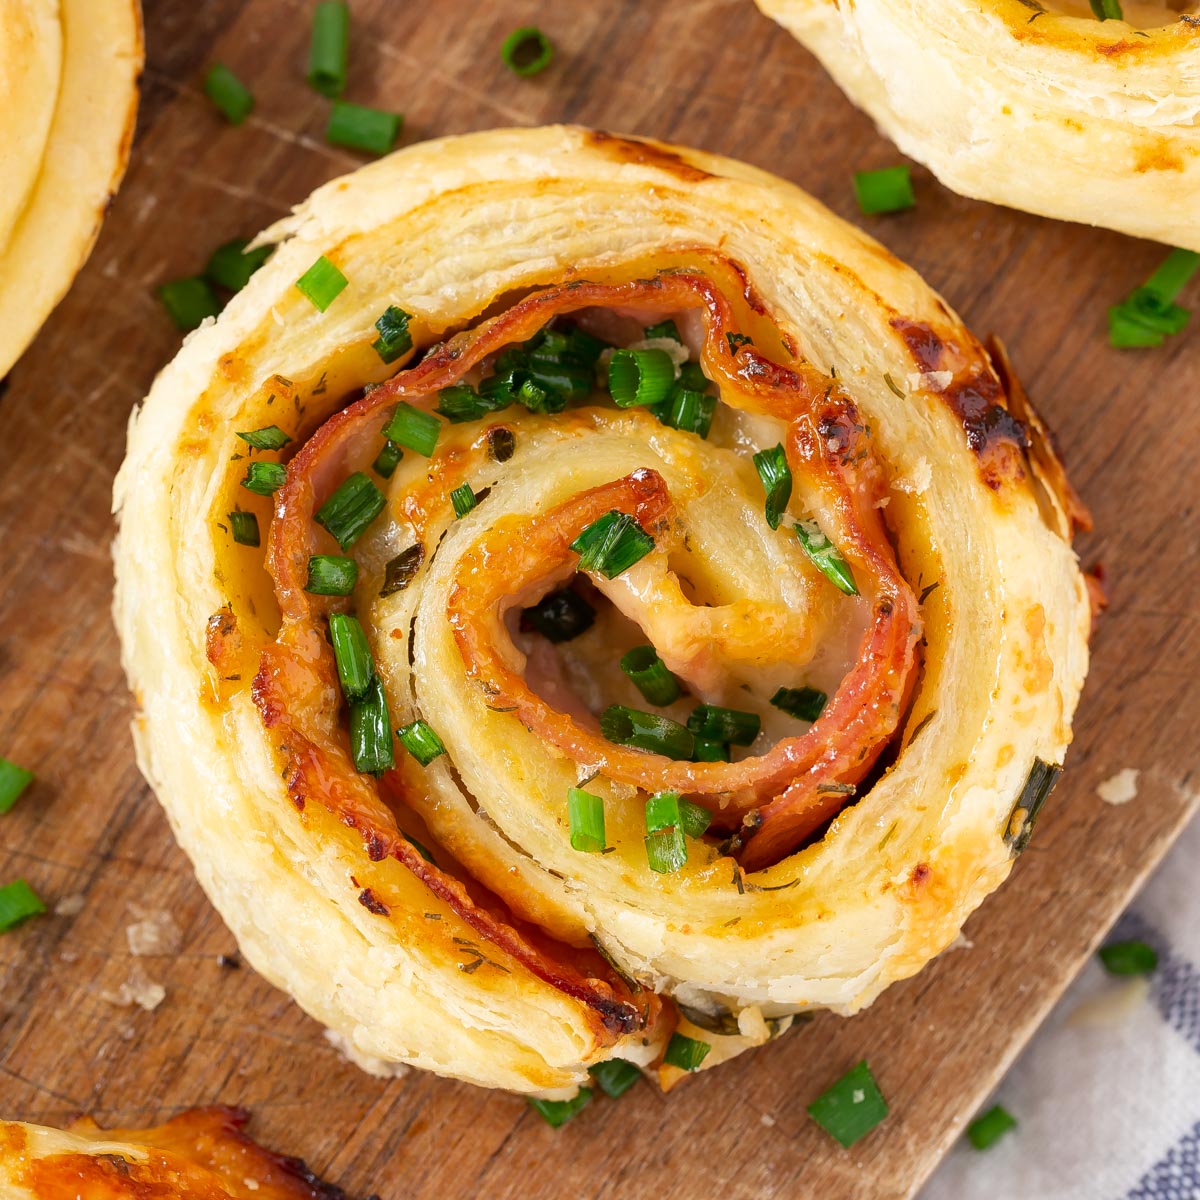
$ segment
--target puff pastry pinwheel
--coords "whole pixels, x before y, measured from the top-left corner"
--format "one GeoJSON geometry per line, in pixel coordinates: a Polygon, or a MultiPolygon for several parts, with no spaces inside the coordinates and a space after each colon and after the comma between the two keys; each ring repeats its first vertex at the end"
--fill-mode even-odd
{"type": "Polygon", "coordinates": [[[1089,601],[1069,543],[1072,500],[1037,424],[1021,418],[984,349],[914,273],[789,184],[738,163],[682,148],[562,127],[485,133],[420,144],[329,184],[265,235],[278,249],[218,320],[192,334],[135,419],[119,481],[116,615],[139,712],[134,729],[141,761],[205,887],[254,965],[364,1055],[528,1093],[570,1094],[592,1064],[614,1057],[657,1071],[664,1085],[769,1038],[803,1009],[857,1010],[954,941],[965,917],[1002,880],[1064,753],[1086,665],[1089,601]]]}
{"type": "Polygon", "coordinates": [[[109,202],[124,173],[133,134],[143,56],[139,0],[0,0],[0,177],[5,183],[0,192],[0,379],[6,375],[66,291],[91,251],[109,202]]]}
{"type": "Polygon", "coordinates": [[[1190,0],[1129,0],[1102,8],[1123,13],[1125,18],[1098,20],[1086,0],[900,0],[755,0],[761,10],[798,38],[818,59],[852,101],[867,112],[902,151],[926,165],[948,187],[964,195],[1055,218],[1090,223],[1200,252],[1200,6],[1190,0]]]}

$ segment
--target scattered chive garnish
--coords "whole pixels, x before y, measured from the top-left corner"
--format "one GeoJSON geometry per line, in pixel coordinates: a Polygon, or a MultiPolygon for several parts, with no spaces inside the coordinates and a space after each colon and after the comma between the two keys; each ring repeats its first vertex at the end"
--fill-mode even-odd
{"type": "Polygon", "coordinates": [[[313,595],[346,596],[352,593],[357,582],[358,572],[358,565],[353,559],[329,555],[314,555],[309,558],[307,579],[305,590],[313,595]]]}
{"type": "Polygon", "coordinates": [[[662,754],[676,760],[690,760],[694,746],[694,735],[682,725],[667,718],[618,705],[610,705],[602,715],[600,721],[602,735],[613,743],[662,754]]]}
{"type": "Polygon", "coordinates": [[[799,688],[790,688],[780,687],[771,698],[770,703],[777,708],[798,719],[814,722],[818,719],[828,700],[828,695],[824,692],[807,686],[799,688]]]}
{"type": "Polygon", "coordinates": [[[916,200],[911,181],[910,168],[906,165],[900,165],[875,171],[854,172],[854,189],[860,209],[866,215],[888,214],[915,208],[916,200]]]}
{"type": "Polygon", "coordinates": [[[364,472],[355,472],[344,481],[317,511],[314,519],[330,533],[344,551],[353,545],[385,506],[386,501],[382,493],[364,472]]]}
{"type": "Polygon", "coordinates": [[[204,273],[209,281],[235,293],[245,287],[253,273],[261,267],[273,252],[274,247],[268,244],[248,251],[249,242],[245,239],[235,239],[219,246],[211,255],[204,273]]]}
{"type": "Polygon", "coordinates": [[[649,340],[659,338],[669,338],[681,344],[683,340],[674,320],[668,319],[644,329],[644,339],[649,340]]]}
{"type": "Polygon", "coordinates": [[[683,830],[678,825],[649,832],[645,837],[644,841],[648,864],[651,870],[659,874],[671,874],[682,868],[687,860],[687,848],[683,830]]]}
{"type": "Polygon", "coordinates": [[[1090,6],[1095,16],[1102,21],[1109,19],[1124,19],[1120,0],[1090,0],[1090,6]]]}
{"type": "Polygon", "coordinates": [[[0,932],[9,930],[28,918],[46,912],[46,906],[30,885],[23,879],[18,879],[13,882],[0,888],[0,932]]]}
{"type": "Polygon", "coordinates": [[[535,605],[522,612],[522,624],[528,623],[535,631],[552,643],[558,644],[573,640],[592,626],[595,619],[595,610],[591,604],[571,588],[565,588],[549,594],[535,605]]]}
{"type": "Polygon", "coordinates": [[[766,493],[765,515],[769,526],[774,530],[778,528],[792,493],[792,476],[782,444],[756,453],[752,459],[766,493]]]}
{"type": "Polygon", "coordinates": [[[754,713],[707,705],[699,705],[688,718],[687,727],[694,736],[708,741],[725,742],[747,746],[753,743],[761,730],[761,718],[754,713]]]}
{"type": "Polygon", "coordinates": [[[256,449],[267,451],[279,450],[293,439],[277,426],[272,425],[255,430],[239,432],[235,435],[256,449]]]}
{"type": "Polygon", "coordinates": [[[696,1071],[712,1048],[710,1043],[688,1037],[678,1033],[673,1033],[663,1059],[664,1063],[689,1072],[696,1071]]]}
{"type": "Polygon", "coordinates": [[[862,1061],[817,1098],[806,1110],[814,1121],[845,1148],[849,1148],[884,1119],[888,1113],[888,1105],[879,1090],[866,1062],[862,1061]]]}
{"type": "Polygon", "coordinates": [[[976,1150],[986,1150],[1017,1125],[1016,1119],[1000,1105],[996,1105],[982,1114],[969,1124],[966,1131],[967,1138],[976,1150]]]}
{"type": "Polygon", "coordinates": [[[238,510],[228,513],[232,535],[235,543],[246,546],[257,547],[261,545],[259,528],[257,518],[254,513],[238,510]]]}
{"type": "Polygon", "coordinates": [[[689,837],[700,839],[712,823],[712,814],[702,806],[682,799],[679,806],[683,832],[689,837]]]}
{"type": "Polygon", "coordinates": [[[424,546],[417,542],[386,563],[384,583],[379,593],[382,598],[406,589],[415,577],[424,559],[424,546]]]}
{"type": "Polygon", "coordinates": [[[682,818],[680,810],[680,795],[675,792],[661,792],[649,796],[645,803],[645,819],[648,832],[653,833],[670,828],[682,828],[682,818]]]}
{"type": "Polygon", "coordinates": [[[487,438],[489,453],[493,460],[500,463],[508,462],[515,452],[515,438],[511,429],[504,427],[495,427],[488,430],[487,438]]]}
{"type": "Polygon", "coordinates": [[[730,761],[730,749],[727,743],[696,737],[694,740],[693,761],[700,762],[707,762],[730,761]]]}
{"type": "Polygon", "coordinates": [[[357,700],[365,694],[374,674],[374,669],[371,651],[361,624],[354,616],[336,613],[329,616],[329,631],[342,690],[348,699],[357,700]]]}
{"type": "Polygon", "coordinates": [[[553,57],[553,47],[547,36],[536,27],[526,26],[515,30],[507,36],[501,47],[501,57],[506,66],[520,77],[528,77],[538,74],[548,66],[553,57]]]}
{"type": "Polygon", "coordinates": [[[33,772],[21,767],[5,758],[0,757],[0,814],[8,813],[22,794],[35,778],[33,772]]]}
{"type": "Polygon", "coordinates": [[[614,403],[621,408],[654,405],[666,399],[675,384],[675,369],[673,360],[665,351],[656,349],[631,350],[622,348],[614,353],[609,364],[609,387],[614,403]]]}
{"type": "Polygon", "coordinates": [[[444,416],[452,423],[461,423],[480,419],[509,406],[515,399],[505,393],[490,395],[481,394],[468,385],[459,384],[450,386],[439,390],[437,412],[444,416]]]}
{"type": "Polygon", "coordinates": [[[326,140],[330,143],[381,156],[391,152],[403,123],[402,115],[334,99],[326,131],[326,140]]]}
{"type": "Polygon", "coordinates": [[[753,344],[753,339],[749,336],[741,333],[727,332],[726,339],[729,352],[732,355],[736,355],[739,349],[744,346],[753,344]]]}
{"type": "Polygon", "coordinates": [[[383,446],[372,465],[372,470],[383,479],[390,479],[403,457],[403,449],[393,442],[386,439],[383,446]]]}
{"type": "Polygon", "coordinates": [[[1165,337],[1180,333],[1190,321],[1190,311],[1173,302],[1200,265],[1200,254],[1175,248],[1142,287],[1137,288],[1121,303],[1109,309],[1110,344],[1119,348],[1153,347],[1161,345],[1165,337]]]}
{"type": "Polygon", "coordinates": [[[430,725],[422,719],[418,719],[397,731],[401,741],[412,756],[423,766],[427,766],[438,757],[445,753],[445,747],[440,738],[430,725]]]}
{"type": "Polygon", "coordinates": [[[659,707],[669,705],[680,696],[680,688],[678,682],[663,662],[652,645],[645,645],[632,648],[620,659],[620,668],[636,686],[646,701],[659,707]]]}
{"type": "Polygon", "coordinates": [[[569,788],[568,793],[568,812],[571,846],[576,851],[596,853],[602,851],[606,845],[604,799],[578,788],[569,788]]]}
{"type": "Polygon", "coordinates": [[[375,328],[380,336],[371,344],[384,363],[389,364],[395,361],[413,347],[413,343],[409,330],[409,323],[412,315],[391,304],[375,322],[375,328]]]}
{"type": "Polygon", "coordinates": [[[468,481],[451,491],[451,502],[457,519],[461,519],[467,515],[476,507],[477,498],[468,481]]]}
{"type": "Polygon", "coordinates": [[[858,595],[859,591],[849,565],[814,520],[804,520],[796,523],[795,530],[804,551],[813,563],[839,590],[848,595],[858,595]]]}
{"type": "Polygon", "coordinates": [[[286,482],[286,468],[281,463],[265,461],[255,461],[248,464],[246,474],[240,485],[253,493],[264,496],[271,496],[286,482]]]}
{"type": "Polygon", "coordinates": [[[693,391],[707,392],[711,386],[711,382],[705,374],[699,361],[688,361],[681,364],[680,371],[679,386],[693,391]]]}
{"type": "Polygon", "coordinates": [[[254,97],[232,70],[222,64],[218,64],[213,66],[207,75],[204,84],[204,89],[207,96],[231,124],[240,125],[254,108],[254,97]]]}
{"type": "Polygon", "coordinates": [[[666,402],[655,408],[660,420],[665,426],[696,434],[703,439],[708,436],[718,401],[716,397],[708,393],[677,385],[666,402]]]}
{"type": "Polygon", "coordinates": [[[614,509],[583,529],[569,547],[580,555],[580,570],[600,572],[610,579],[615,578],[654,550],[654,541],[631,515],[614,509]]]}
{"type": "Polygon", "coordinates": [[[529,1098],[528,1103],[551,1127],[557,1129],[578,1114],[592,1100],[592,1091],[588,1088],[582,1088],[571,1100],[559,1101],[529,1098]]]}
{"type": "Polygon", "coordinates": [[[1128,976],[1150,974],[1156,969],[1158,962],[1158,955],[1154,948],[1141,940],[1128,940],[1106,945],[1099,950],[1099,956],[1104,967],[1111,975],[1128,976]]]}
{"type": "Polygon", "coordinates": [[[363,695],[351,702],[349,728],[351,751],[357,771],[378,775],[394,767],[394,751],[389,709],[381,680],[373,675],[363,695]]]}
{"type": "Polygon", "coordinates": [[[295,283],[295,287],[321,312],[325,312],[348,284],[347,277],[323,254],[312,265],[295,283]]]}
{"type": "Polygon", "coordinates": [[[221,305],[207,280],[199,277],[190,277],[167,282],[156,289],[159,298],[177,328],[183,333],[198,328],[205,319],[217,316],[221,310],[221,305]]]}
{"type": "Polygon", "coordinates": [[[428,457],[432,455],[440,435],[441,423],[433,414],[418,409],[405,401],[400,401],[396,411],[383,430],[384,437],[400,445],[428,457]]]}
{"type": "Polygon", "coordinates": [[[326,97],[333,98],[341,95],[346,83],[349,33],[349,6],[340,0],[323,0],[314,10],[307,80],[310,85],[326,97]]]}
{"type": "Polygon", "coordinates": [[[621,1059],[613,1059],[593,1065],[587,1069],[603,1092],[611,1098],[619,1098],[642,1077],[640,1070],[631,1063],[621,1059]]]}

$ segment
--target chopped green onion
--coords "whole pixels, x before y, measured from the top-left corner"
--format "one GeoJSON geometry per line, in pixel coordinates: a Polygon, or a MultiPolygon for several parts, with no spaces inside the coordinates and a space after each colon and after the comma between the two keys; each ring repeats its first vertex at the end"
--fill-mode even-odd
{"type": "Polygon", "coordinates": [[[1140,940],[1128,940],[1103,946],[1099,951],[1099,956],[1105,969],[1111,974],[1121,976],[1141,975],[1152,973],[1158,965],[1158,955],[1154,948],[1140,940]]]}
{"type": "Polygon", "coordinates": [[[982,1114],[969,1124],[966,1131],[967,1138],[976,1150],[985,1150],[989,1148],[1002,1137],[1017,1126],[1017,1120],[1001,1106],[996,1105],[982,1114]]]}
{"type": "Polygon", "coordinates": [[[813,1120],[847,1149],[881,1122],[888,1115],[888,1105],[879,1090],[866,1062],[862,1061],[817,1098],[807,1109],[813,1120]]]}
{"type": "Polygon", "coordinates": [[[488,430],[487,438],[489,453],[493,460],[499,463],[504,463],[511,459],[515,450],[515,438],[511,429],[504,427],[496,427],[488,430]]]}
{"type": "Polygon", "coordinates": [[[427,457],[432,455],[440,435],[441,423],[433,414],[418,409],[405,401],[401,401],[392,417],[383,430],[384,437],[402,446],[413,450],[427,457]]]}
{"type": "Polygon", "coordinates": [[[251,277],[273,253],[274,247],[269,244],[248,251],[249,242],[245,239],[236,239],[219,246],[212,254],[205,269],[205,276],[211,282],[236,293],[244,288],[251,277]]]}
{"type": "Polygon", "coordinates": [[[375,323],[375,327],[380,336],[371,344],[384,363],[389,364],[395,361],[413,347],[409,328],[410,314],[393,305],[388,307],[375,323]]]}
{"type": "Polygon", "coordinates": [[[753,743],[761,730],[761,718],[755,713],[707,705],[699,705],[688,718],[687,727],[693,735],[709,741],[726,742],[747,746],[753,743]]]}
{"type": "Polygon", "coordinates": [[[705,375],[701,364],[697,361],[688,361],[681,364],[680,371],[679,386],[686,389],[705,392],[711,387],[711,380],[705,375]]]}
{"type": "Polygon", "coordinates": [[[406,549],[386,564],[385,573],[385,580],[380,592],[382,598],[406,589],[415,577],[424,559],[424,546],[418,542],[406,549]]]}
{"type": "Polygon", "coordinates": [[[232,71],[221,63],[212,67],[205,79],[204,88],[206,95],[232,125],[240,125],[254,108],[255,101],[252,94],[232,71]]]}
{"type": "Polygon", "coordinates": [[[477,498],[469,482],[466,482],[451,491],[451,502],[458,520],[470,513],[475,507],[477,503],[477,498]]]}
{"type": "Polygon", "coordinates": [[[264,496],[271,496],[286,482],[286,468],[281,463],[265,461],[255,461],[248,464],[246,474],[241,482],[241,486],[252,492],[264,496]]]}
{"type": "Polygon", "coordinates": [[[340,683],[347,698],[353,700],[361,698],[365,693],[375,673],[370,647],[360,622],[353,616],[335,613],[329,616],[329,630],[340,683]]]}
{"type": "Polygon", "coordinates": [[[645,803],[645,818],[647,831],[653,833],[672,828],[682,828],[682,819],[680,809],[680,795],[675,792],[662,792],[649,796],[645,803]]]}
{"type": "Polygon", "coordinates": [[[438,757],[445,753],[445,747],[438,735],[426,721],[419,719],[397,731],[401,741],[412,756],[423,766],[427,766],[438,757]]]}
{"type": "Polygon", "coordinates": [[[199,327],[205,319],[219,315],[221,305],[207,280],[197,277],[189,277],[168,282],[157,287],[157,295],[178,329],[183,332],[188,332],[199,327]]]}
{"type": "Polygon", "coordinates": [[[727,332],[726,339],[729,353],[734,356],[742,346],[753,344],[753,339],[749,336],[741,333],[727,332]]]}
{"type": "Polygon", "coordinates": [[[566,356],[581,364],[594,368],[600,356],[608,346],[606,342],[588,333],[578,326],[572,326],[566,334],[567,342],[566,356]]]}
{"type": "Polygon", "coordinates": [[[1101,21],[1109,19],[1124,19],[1120,0],[1090,0],[1090,6],[1095,16],[1101,21]]]}
{"type": "Polygon", "coordinates": [[[315,595],[346,596],[352,593],[356,584],[358,575],[358,565],[353,559],[329,555],[315,555],[309,557],[306,591],[315,595]]]}
{"type": "Polygon", "coordinates": [[[664,1063],[689,1072],[697,1070],[712,1048],[710,1043],[688,1037],[678,1033],[673,1033],[663,1059],[664,1063]]]}
{"type": "Polygon", "coordinates": [[[631,515],[614,509],[583,529],[569,547],[580,555],[580,570],[600,572],[610,579],[615,578],[654,550],[654,541],[631,515]]]}
{"type": "Polygon", "coordinates": [[[279,450],[293,439],[277,426],[272,425],[251,431],[237,432],[236,436],[256,449],[267,451],[279,450]]]}
{"type": "Polygon", "coordinates": [[[391,152],[403,123],[402,115],[334,99],[326,131],[326,139],[330,143],[377,155],[384,155],[391,152]]]}
{"type": "Polygon", "coordinates": [[[570,788],[568,792],[568,813],[571,845],[574,850],[584,852],[600,852],[606,847],[604,802],[603,798],[577,788],[570,788]]]}
{"type": "Polygon", "coordinates": [[[588,1088],[581,1088],[571,1100],[559,1101],[529,1098],[528,1103],[551,1127],[557,1129],[578,1114],[592,1100],[592,1091],[588,1088]]]}
{"type": "Polygon", "coordinates": [[[703,439],[708,436],[718,401],[716,397],[705,392],[677,386],[667,401],[656,407],[655,411],[663,425],[696,434],[703,439]]]}
{"type": "Polygon", "coordinates": [[[667,718],[618,705],[610,705],[602,715],[600,721],[602,735],[611,742],[664,755],[677,760],[690,760],[694,745],[694,735],[682,725],[667,718]]]}
{"type": "Polygon", "coordinates": [[[614,402],[620,408],[654,405],[666,399],[675,382],[675,369],[673,360],[665,351],[656,349],[633,350],[621,349],[614,353],[609,364],[609,388],[614,402]]]}
{"type": "Polygon", "coordinates": [[[1110,344],[1119,348],[1151,347],[1161,345],[1166,336],[1177,334],[1187,326],[1190,318],[1190,311],[1173,302],[1200,264],[1200,253],[1176,249],[1171,252],[1145,285],[1135,289],[1123,302],[1109,309],[1110,344]]]}
{"type": "Polygon", "coordinates": [[[659,338],[669,338],[681,344],[683,340],[674,320],[667,319],[644,329],[644,339],[649,340],[659,338]]]}
{"type": "Polygon", "coordinates": [[[702,806],[686,800],[680,800],[679,808],[683,832],[689,837],[700,838],[708,829],[712,822],[712,814],[702,806]]]}
{"type": "Polygon", "coordinates": [[[312,265],[295,283],[295,287],[322,313],[326,311],[332,303],[348,284],[348,280],[335,264],[322,255],[312,265]]]}
{"type": "Polygon", "coordinates": [[[1163,262],[1147,281],[1144,287],[1164,301],[1173,301],[1187,284],[1200,266],[1200,253],[1176,248],[1171,251],[1163,262]]]}
{"type": "Polygon", "coordinates": [[[386,500],[382,493],[364,472],[356,472],[345,480],[316,512],[315,520],[335,538],[343,551],[353,545],[385,506],[386,500]]]}
{"type": "Polygon", "coordinates": [[[349,6],[340,0],[324,0],[314,9],[307,80],[314,89],[329,98],[340,96],[346,84],[349,34],[349,6]]]}
{"type": "Polygon", "coordinates": [[[379,775],[394,767],[394,749],[389,710],[381,679],[376,676],[371,678],[365,693],[350,704],[350,746],[356,769],[361,772],[379,775]]]}
{"type": "Polygon", "coordinates": [[[707,762],[730,761],[730,751],[728,743],[721,742],[697,737],[694,741],[693,761],[700,762],[707,762]]]}
{"type": "Polygon", "coordinates": [[[7,931],[28,918],[46,912],[46,906],[27,882],[23,879],[18,879],[13,882],[0,888],[0,931],[7,931]]]}
{"type": "Polygon", "coordinates": [[[682,868],[687,860],[687,849],[683,829],[677,826],[654,831],[647,834],[644,841],[648,864],[651,870],[659,874],[671,874],[682,868]]]}
{"type": "Polygon", "coordinates": [[[795,531],[806,554],[813,563],[839,590],[848,595],[858,595],[859,591],[850,567],[814,520],[803,520],[796,524],[795,531]]]}
{"type": "Polygon", "coordinates": [[[807,686],[799,688],[780,687],[772,697],[770,703],[784,712],[798,719],[815,723],[829,699],[825,692],[807,686]]]}
{"type": "Polygon", "coordinates": [[[680,696],[680,688],[678,682],[663,662],[652,645],[645,645],[632,648],[620,659],[620,668],[633,682],[647,702],[659,706],[669,705],[680,696]]]}
{"type": "Polygon", "coordinates": [[[234,543],[254,547],[260,546],[260,533],[257,519],[254,513],[238,510],[228,513],[234,543]]]}
{"type": "Polygon", "coordinates": [[[535,631],[552,643],[557,644],[573,640],[592,626],[595,619],[595,610],[591,604],[571,588],[565,588],[549,594],[535,605],[522,612],[522,626],[527,624],[535,631]]]}
{"type": "Polygon", "coordinates": [[[492,394],[481,394],[469,386],[460,384],[439,389],[437,411],[453,423],[477,420],[508,407],[514,401],[514,397],[503,392],[492,394]]]}
{"type": "Polygon", "coordinates": [[[916,201],[911,182],[910,169],[906,164],[874,171],[856,172],[854,176],[854,188],[860,209],[866,215],[884,214],[907,210],[915,207],[916,201]]]}
{"type": "Polygon", "coordinates": [[[536,27],[528,26],[516,29],[507,36],[501,47],[501,57],[507,67],[520,77],[527,77],[536,75],[547,67],[553,58],[553,46],[547,37],[536,27]]]}
{"type": "Polygon", "coordinates": [[[385,439],[383,447],[372,464],[372,470],[383,479],[390,479],[403,457],[403,450],[394,442],[385,439]]]}
{"type": "Polygon", "coordinates": [[[35,778],[34,773],[17,765],[6,758],[0,757],[0,813],[8,813],[22,794],[35,778]]]}
{"type": "Polygon", "coordinates": [[[792,493],[792,475],[781,443],[774,447],[754,454],[753,461],[766,493],[765,515],[770,528],[777,530],[792,493]]]}
{"type": "Polygon", "coordinates": [[[600,1088],[611,1098],[619,1098],[642,1077],[640,1070],[630,1062],[620,1059],[611,1059],[594,1065],[588,1068],[589,1074],[593,1077],[600,1088]]]}

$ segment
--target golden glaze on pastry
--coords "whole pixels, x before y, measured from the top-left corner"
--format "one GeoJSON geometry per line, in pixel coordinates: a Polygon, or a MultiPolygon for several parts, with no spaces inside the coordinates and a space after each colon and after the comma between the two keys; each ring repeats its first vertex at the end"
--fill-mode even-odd
{"type": "Polygon", "coordinates": [[[865,110],[902,151],[928,166],[945,185],[962,194],[1043,215],[1093,224],[1199,251],[1200,245],[1200,4],[1124,1],[1125,20],[1097,21],[1086,0],[899,0],[755,0],[761,10],[778,21],[814,53],[853,102],[865,110]]]}
{"type": "Polygon", "coordinates": [[[676,1080],[660,1058],[674,1028],[713,1044],[705,1068],[768,1038],[809,1007],[854,1012],[951,943],[971,910],[1000,883],[1065,750],[1087,659],[1088,597],[1068,541],[1079,509],[1037,424],[1018,421],[988,353],[911,270],[792,186],[742,164],[681,148],[559,127],[478,134],[418,145],[327,185],[265,236],[279,248],[217,322],[199,329],[160,377],[131,428],[129,455],[118,479],[117,620],[140,713],[134,726],[140,759],[203,883],[253,964],[364,1055],[519,1091],[570,1094],[592,1062],[619,1055],[676,1080]],[[489,376],[500,352],[555,324],[630,345],[667,316],[722,397],[707,440],[594,392],[554,415],[515,405],[465,423],[442,423],[432,458],[408,449],[389,481],[370,472],[398,402],[431,412],[443,387],[489,376]],[[650,641],[687,691],[662,713],[682,723],[697,701],[760,712],[764,734],[729,762],[686,763],[607,741],[595,719],[608,703],[650,708],[615,665],[626,649],[650,641]],[[326,620],[352,610],[364,625],[395,729],[424,719],[448,751],[423,767],[396,742],[395,767],[378,779],[355,771],[326,620]],[[520,627],[520,611],[578,576],[572,540],[598,516],[627,512],[655,539],[651,551],[616,577],[586,573],[595,626],[558,647],[520,627]],[[359,564],[354,596],[331,599],[305,591],[309,555],[341,552],[312,516],[353,471],[375,478],[387,505],[348,552],[359,564]],[[714,816],[677,873],[652,872],[644,843],[646,793],[678,790],[714,816]],[[580,782],[605,800],[607,852],[581,853],[569,845],[567,790],[580,782]],[[796,483],[785,521],[771,530],[752,453],[781,444],[796,483]],[[843,595],[807,558],[791,524],[814,518],[852,569],[859,594],[843,595]],[[415,349],[389,366],[373,348],[376,320],[390,304],[408,311],[415,349]],[[350,282],[323,314],[293,284],[323,254],[350,282]],[[825,689],[831,700],[811,727],[768,704],[779,686],[825,689]],[[271,500],[240,487],[249,459],[288,462],[286,481],[271,500]],[[236,433],[275,424],[293,439],[281,452],[249,452],[236,433]],[[234,544],[228,513],[254,512],[263,545],[234,544]],[[458,520],[450,496],[466,482],[478,503],[458,520]]]}

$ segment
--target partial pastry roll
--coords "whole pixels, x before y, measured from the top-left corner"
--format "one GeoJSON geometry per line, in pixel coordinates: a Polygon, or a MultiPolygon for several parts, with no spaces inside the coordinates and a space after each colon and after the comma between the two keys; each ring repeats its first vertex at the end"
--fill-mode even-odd
{"type": "Polygon", "coordinates": [[[807,1009],[855,1012],[952,942],[966,917],[1006,876],[1062,761],[1087,660],[1088,598],[1069,540],[1081,511],[1022,394],[1002,382],[988,353],[913,272],[788,183],[715,155],[571,128],[496,131],[418,145],[327,185],[265,236],[277,250],[220,317],[192,335],[137,414],[119,481],[116,614],[134,696],[139,757],[204,885],[253,964],[364,1056],[523,1092],[569,1097],[593,1064],[616,1057],[657,1073],[664,1086],[776,1035],[807,1009]]]}

